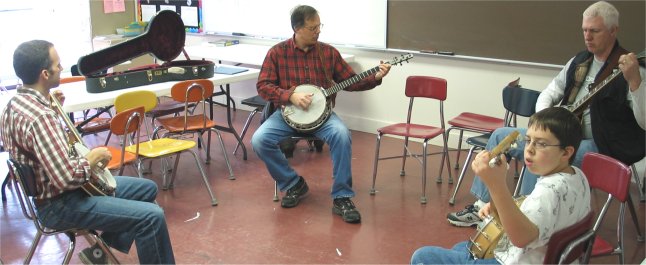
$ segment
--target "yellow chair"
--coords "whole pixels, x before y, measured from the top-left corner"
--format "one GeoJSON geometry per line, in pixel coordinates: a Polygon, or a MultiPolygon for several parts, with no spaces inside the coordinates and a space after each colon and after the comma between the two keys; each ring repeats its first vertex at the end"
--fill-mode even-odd
{"type": "MultiPolygon", "coordinates": [[[[141,157],[146,158],[163,158],[172,155],[176,155],[175,162],[170,180],[167,179],[167,170],[162,169],[163,179],[162,189],[166,190],[173,187],[173,183],[177,172],[177,168],[181,152],[189,152],[194,158],[210,197],[212,206],[217,205],[217,201],[212,191],[197,154],[190,149],[196,146],[196,142],[188,140],[162,138],[160,139],[155,139],[128,146],[124,149],[129,152],[136,153],[141,157]]],[[[135,107],[143,106],[145,113],[151,110],[157,105],[157,97],[152,91],[134,91],[121,94],[115,100],[114,105],[117,113],[135,107]]]]}

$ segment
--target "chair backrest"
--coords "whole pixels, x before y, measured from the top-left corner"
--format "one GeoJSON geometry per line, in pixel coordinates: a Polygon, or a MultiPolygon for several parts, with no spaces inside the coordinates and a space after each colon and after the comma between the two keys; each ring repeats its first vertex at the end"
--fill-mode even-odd
{"type": "Polygon", "coordinates": [[[516,86],[511,86],[507,85],[503,90],[503,105],[507,111],[513,114],[525,117],[529,117],[535,113],[535,108],[536,102],[541,92],[516,86]]]}
{"type": "Polygon", "coordinates": [[[205,79],[198,79],[194,80],[188,80],[179,82],[174,85],[171,89],[171,95],[173,99],[179,102],[198,102],[210,97],[213,93],[214,85],[212,81],[205,79]]]}
{"type": "Polygon", "coordinates": [[[18,199],[25,217],[33,221],[35,225],[39,230],[43,230],[44,228],[37,220],[35,211],[32,202],[32,198],[36,197],[39,194],[36,183],[36,177],[32,167],[18,162],[10,157],[7,161],[10,176],[15,180],[15,190],[18,191],[18,199]]]}
{"type": "Polygon", "coordinates": [[[590,233],[592,229],[594,218],[594,212],[590,211],[582,220],[553,234],[548,241],[546,253],[544,259],[543,264],[569,264],[580,257],[582,257],[587,246],[593,237],[590,233]]]}
{"type": "Polygon", "coordinates": [[[446,100],[447,94],[447,81],[444,79],[435,77],[427,76],[409,76],[406,80],[405,95],[408,97],[421,97],[437,99],[441,101],[446,100]]]}
{"type": "Polygon", "coordinates": [[[445,128],[443,108],[443,103],[447,96],[447,81],[442,78],[427,76],[409,76],[406,80],[405,91],[405,95],[410,98],[407,117],[407,123],[411,124],[414,100],[419,97],[439,100],[441,129],[445,128]]]}
{"type": "Polygon", "coordinates": [[[621,202],[626,202],[629,194],[629,190],[631,174],[630,168],[621,162],[608,156],[596,153],[589,152],[584,155],[582,166],[582,170],[587,178],[591,188],[598,189],[608,193],[621,202]]]}
{"type": "Polygon", "coordinates": [[[68,83],[84,81],[86,80],[86,77],[84,76],[73,76],[69,77],[64,77],[60,79],[60,84],[64,84],[68,83]]]}
{"type": "MultiPolygon", "coordinates": [[[[119,167],[121,171],[125,162],[126,147],[128,144],[127,142],[130,138],[130,144],[136,144],[135,153],[135,159],[139,158],[140,129],[141,124],[144,122],[144,106],[140,106],[134,108],[128,109],[118,113],[112,118],[110,126],[111,132],[116,135],[123,135],[120,145],[121,147],[119,167]],[[132,138],[127,136],[132,133],[132,138]]],[[[121,175],[122,171],[119,172],[121,175]]]]}
{"type": "Polygon", "coordinates": [[[112,118],[110,128],[112,132],[116,135],[121,135],[133,133],[138,131],[142,122],[142,117],[144,117],[145,108],[142,106],[121,111],[112,118]]]}
{"type": "Polygon", "coordinates": [[[154,92],[145,90],[139,91],[134,91],[123,93],[116,97],[114,103],[115,109],[117,113],[130,109],[142,106],[144,107],[144,112],[149,112],[157,106],[157,97],[154,92]]]}

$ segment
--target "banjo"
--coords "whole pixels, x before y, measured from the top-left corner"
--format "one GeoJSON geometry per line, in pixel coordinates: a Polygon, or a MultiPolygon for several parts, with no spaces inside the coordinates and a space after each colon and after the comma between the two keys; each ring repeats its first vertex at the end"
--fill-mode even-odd
{"type": "MultiPolygon", "coordinates": [[[[597,85],[592,88],[590,88],[588,93],[583,97],[570,105],[564,104],[560,106],[565,108],[574,113],[578,115],[578,114],[582,113],[585,108],[589,105],[589,101],[597,94],[605,88],[608,87],[606,86],[623,73],[619,69],[615,68],[612,73],[601,82],[597,85]]],[[[646,58],[646,49],[640,53],[636,55],[638,60],[646,58]]]]}
{"type": "MultiPolygon", "coordinates": [[[[502,236],[505,232],[503,227],[500,221],[492,200],[491,205],[491,214],[484,219],[482,223],[478,226],[476,236],[469,238],[468,249],[475,259],[486,259],[493,258],[494,256],[493,252],[502,236]]],[[[490,167],[494,167],[502,162],[500,158],[500,154],[508,152],[511,148],[515,148],[520,135],[519,131],[515,130],[508,135],[490,152],[494,157],[488,163],[490,167]]],[[[524,200],[524,197],[514,199],[517,206],[520,207],[520,206],[524,200]]]]}
{"type": "MultiPolygon", "coordinates": [[[[357,82],[379,71],[379,65],[334,85],[328,89],[309,84],[300,85],[295,88],[294,92],[313,94],[312,101],[306,110],[292,104],[285,107],[282,111],[282,115],[286,123],[295,130],[306,133],[311,132],[319,128],[330,116],[333,108],[327,98],[332,95],[357,82]]],[[[385,63],[393,65],[401,64],[409,60],[414,56],[411,54],[405,54],[393,59],[392,62],[385,63]]]]}
{"type": "MultiPolygon", "coordinates": [[[[117,185],[116,181],[110,171],[104,168],[105,163],[103,163],[108,161],[101,161],[98,166],[93,172],[99,178],[89,178],[91,179],[80,187],[90,196],[113,196],[117,185]]],[[[59,114],[67,126],[72,136],[71,136],[73,143],[70,143],[69,151],[71,156],[76,157],[83,157],[91,151],[83,142],[82,138],[69,118],[63,110],[60,101],[55,96],[51,95],[50,98],[59,114]]]]}

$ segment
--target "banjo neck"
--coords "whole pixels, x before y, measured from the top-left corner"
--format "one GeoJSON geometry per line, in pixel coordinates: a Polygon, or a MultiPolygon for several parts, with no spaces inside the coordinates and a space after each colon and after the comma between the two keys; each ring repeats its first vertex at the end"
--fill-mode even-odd
{"type": "MultiPolygon", "coordinates": [[[[609,76],[605,78],[602,82],[598,84],[589,90],[588,94],[587,94],[579,100],[570,105],[566,105],[566,108],[570,111],[574,113],[580,113],[584,108],[588,106],[588,104],[593,97],[605,88],[606,88],[608,84],[617,78],[617,77],[622,76],[622,71],[616,68],[615,68],[609,76]]],[[[646,50],[645,50],[636,55],[638,60],[644,59],[646,56],[646,50]]]]}
{"type": "Polygon", "coordinates": [[[336,84],[329,88],[325,89],[324,90],[323,92],[326,98],[348,87],[375,73],[379,71],[379,66],[377,66],[372,68],[354,76],[341,82],[336,84]]]}
{"type": "MultiPolygon", "coordinates": [[[[352,85],[369,76],[378,72],[380,68],[379,69],[379,65],[374,67],[336,84],[329,88],[323,89],[323,93],[326,98],[352,85]]],[[[385,62],[385,64],[396,65],[400,65],[404,62],[408,62],[414,55],[410,54],[405,54],[398,57],[393,58],[393,60],[389,62],[385,62]]]]}

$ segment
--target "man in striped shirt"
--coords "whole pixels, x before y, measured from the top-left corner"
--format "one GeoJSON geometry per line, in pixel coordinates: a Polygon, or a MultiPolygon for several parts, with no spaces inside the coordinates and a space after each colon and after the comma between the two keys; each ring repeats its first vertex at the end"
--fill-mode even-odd
{"type": "MultiPolygon", "coordinates": [[[[313,101],[312,93],[294,92],[297,85],[309,84],[326,88],[357,75],[333,46],[317,41],[322,27],[318,13],[312,6],[300,5],[293,9],[291,15],[291,23],[294,34],[291,39],[278,43],[269,50],[262,66],[257,84],[258,95],[278,106],[293,105],[302,109],[307,109],[313,101]]],[[[286,124],[279,107],[258,129],[253,136],[252,145],[259,158],[265,162],[269,172],[285,195],[282,199],[281,206],[287,208],[295,207],[309,190],[305,180],[288,163],[287,158],[279,151],[278,143],[293,135],[297,132],[286,124]]],[[[331,193],[333,200],[333,212],[342,217],[344,221],[351,223],[360,223],[361,216],[351,200],[355,194],[352,188],[351,163],[351,133],[338,116],[332,112],[328,120],[312,133],[329,144],[334,167],[333,172],[334,182],[331,193]]],[[[348,91],[357,91],[368,90],[380,85],[383,77],[387,75],[391,65],[382,63],[376,73],[344,89],[348,91]]],[[[328,97],[333,107],[336,93],[328,97]]]]}
{"type": "MultiPolygon", "coordinates": [[[[109,246],[126,253],[135,242],[140,263],[170,264],[175,262],[163,210],[154,203],[157,193],[156,183],[146,179],[117,176],[115,178],[117,185],[114,196],[88,196],[80,187],[96,177],[93,172],[99,161],[110,160],[111,156],[105,147],[91,150],[85,157],[70,157],[67,135],[50,103],[50,89],[58,86],[62,69],[57,51],[51,43],[41,40],[34,40],[20,44],[14,52],[13,63],[16,74],[24,84],[18,91],[0,116],[2,139],[11,157],[19,163],[32,167],[35,174],[35,182],[39,193],[34,200],[39,219],[47,227],[57,229],[82,228],[103,231],[101,237],[109,246]]],[[[106,256],[96,244],[82,251],[79,255],[82,262],[94,264],[107,263],[106,256]]],[[[51,94],[63,102],[65,98],[59,89],[51,94]]]]}

